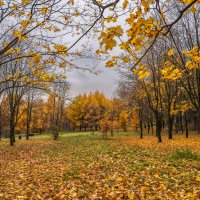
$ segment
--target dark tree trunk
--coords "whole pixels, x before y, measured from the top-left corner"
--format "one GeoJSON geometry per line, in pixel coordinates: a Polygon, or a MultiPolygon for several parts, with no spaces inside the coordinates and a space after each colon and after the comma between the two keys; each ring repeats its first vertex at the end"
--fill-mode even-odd
{"type": "Polygon", "coordinates": [[[197,131],[198,135],[200,132],[200,111],[198,111],[198,118],[197,131]]]}
{"type": "Polygon", "coordinates": [[[27,125],[26,129],[27,127],[26,132],[26,139],[29,140],[29,123],[27,121],[27,125]]]}
{"type": "Polygon", "coordinates": [[[148,134],[150,131],[150,119],[148,117],[148,122],[147,126],[148,130],[148,134]]]}
{"type": "Polygon", "coordinates": [[[180,127],[182,134],[184,133],[183,120],[182,113],[180,116],[180,127]]]}
{"type": "Polygon", "coordinates": [[[140,120],[140,137],[142,140],[143,136],[143,123],[141,119],[140,120]]]}
{"type": "Polygon", "coordinates": [[[2,127],[0,125],[0,142],[2,138],[2,127]]]}
{"type": "Polygon", "coordinates": [[[10,145],[13,146],[15,142],[15,125],[14,118],[14,114],[12,113],[15,113],[11,111],[10,116],[10,145]]]}
{"type": "Polygon", "coordinates": [[[0,142],[2,138],[2,116],[1,107],[0,109],[0,142]]]}
{"type": "Polygon", "coordinates": [[[111,129],[111,137],[113,137],[113,129],[111,129]]]}
{"type": "Polygon", "coordinates": [[[163,121],[162,124],[162,128],[164,131],[165,127],[165,121],[163,121]]]}
{"type": "Polygon", "coordinates": [[[14,125],[11,124],[10,127],[10,145],[13,146],[14,146],[15,139],[14,134],[15,129],[14,125]]]}
{"type": "Polygon", "coordinates": [[[54,131],[53,136],[54,134],[54,140],[58,140],[59,133],[57,132],[59,131],[54,131]]]}
{"type": "Polygon", "coordinates": [[[176,132],[177,134],[179,130],[178,125],[178,116],[176,116],[175,128],[176,132]]]}
{"type": "Polygon", "coordinates": [[[196,132],[198,128],[197,127],[197,119],[196,112],[194,112],[193,115],[194,129],[196,132]]]}
{"type": "Polygon", "coordinates": [[[161,114],[157,114],[156,117],[156,135],[158,138],[158,142],[161,143],[162,141],[161,133],[162,127],[162,117],[158,116],[161,114]]]}
{"type": "Polygon", "coordinates": [[[108,135],[106,130],[104,133],[103,131],[103,138],[106,139],[107,139],[108,135]]]}
{"type": "Polygon", "coordinates": [[[185,122],[185,126],[186,138],[188,138],[188,126],[187,113],[185,111],[184,116],[185,122]]]}
{"type": "Polygon", "coordinates": [[[152,117],[150,121],[151,127],[152,136],[154,133],[153,125],[153,121],[152,117]]]}
{"type": "Polygon", "coordinates": [[[172,139],[173,126],[174,116],[170,116],[170,115],[169,113],[168,120],[168,139],[172,139]]]}

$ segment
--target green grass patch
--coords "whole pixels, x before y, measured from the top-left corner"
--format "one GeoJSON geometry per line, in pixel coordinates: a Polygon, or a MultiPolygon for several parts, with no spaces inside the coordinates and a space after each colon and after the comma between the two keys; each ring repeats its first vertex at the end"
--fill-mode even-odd
{"type": "Polygon", "coordinates": [[[185,159],[198,160],[200,159],[200,155],[192,151],[188,148],[184,148],[186,149],[177,149],[171,154],[170,158],[175,159],[185,159]]]}

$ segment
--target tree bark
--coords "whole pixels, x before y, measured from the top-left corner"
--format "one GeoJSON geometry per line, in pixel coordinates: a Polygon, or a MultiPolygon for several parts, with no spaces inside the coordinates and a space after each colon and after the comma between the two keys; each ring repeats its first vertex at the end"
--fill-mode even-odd
{"type": "Polygon", "coordinates": [[[161,143],[162,141],[161,133],[162,127],[162,117],[158,115],[160,115],[158,112],[156,115],[156,135],[158,138],[158,142],[161,143]]]}
{"type": "Polygon", "coordinates": [[[140,120],[140,137],[142,140],[143,136],[143,123],[141,119],[140,120]]]}
{"type": "Polygon", "coordinates": [[[147,126],[148,130],[148,135],[150,131],[150,119],[148,117],[148,122],[147,126]]]}
{"type": "Polygon", "coordinates": [[[173,135],[172,137],[173,130],[173,126],[174,116],[170,116],[170,115],[169,113],[168,120],[168,139],[172,139],[173,135]]]}
{"type": "Polygon", "coordinates": [[[111,129],[111,137],[113,137],[113,129],[111,129]]]}
{"type": "Polygon", "coordinates": [[[185,124],[186,138],[188,138],[188,123],[186,111],[184,114],[185,124]]]}
{"type": "Polygon", "coordinates": [[[26,139],[29,140],[29,123],[27,121],[27,125],[26,129],[27,127],[26,132],[26,139]]]}
{"type": "Polygon", "coordinates": [[[198,112],[198,118],[197,131],[198,135],[200,132],[200,109],[198,112]]]}
{"type": "Polygon", "coordinates": [[[151,130],[152,136],[154,134],[153,123],[153,119],[152,117],[150,121],[151,126],[151,130]]]}
{"type": "Polygon", "coordinates": [[[13,146],[15,142],[15,118],[13,110],[11,110],[10,115],[10,145],[13,146]]]}
{"type": "Polygon", "coordinates": [[[11,121],[10,126],[10,145],[13,146],[14,146],[15,139],[14,135],[15,129],[14,125],[11,121]]]}

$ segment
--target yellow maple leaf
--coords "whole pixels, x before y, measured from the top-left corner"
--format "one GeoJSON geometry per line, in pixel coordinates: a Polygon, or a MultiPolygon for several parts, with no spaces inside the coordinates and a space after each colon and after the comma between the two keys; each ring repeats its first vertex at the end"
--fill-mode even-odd
{"type": "Polygon", "coordinates": [[[27,23],[24,19],[23,21],[20,22],[22,23],[20,23],[23,28],[26,28],[27,27],[27,23]]]}
{"type": "Polygon", "coordinates": [[[70,0],[71,4],[74,5],[74,0],[70,0]]]}
{"type": "Polygon", "coordinates": [[[78,15],[79,17],[79,12],[77,11],[73,13],[73,16],[77,17],[78,15]]]}
{"type": "Polygon", "coordinates": [[[170,56],[174,55],[174,50],[172,49],[168,51],[168,56],[170,56]]]}
{"type": "Polygon", "coordinates": [[[56,44],[58,45],[54,45],[55,50],[56,48],[57,53],[61,54],[59,55],[67,56],[68,55],[67,50],[67,46],[63,45],[60,45],[56,44]]]}
{"type": "Polygon", "coordinates": [[[127,8],[128,4],[128,0],[124,0],[123,5],[123,10],[125,10],[127,8]]]}
{"type": "Polygon", "coordinates": [[[16,48],[15,49],[16,53],[19,53],[21,49],[18,47],[16,48]]]}
{"type": "Polygon", "coordinates": [[[44,16],[46,14],[48,9],[46,8],[48,7],[43,7],[41,10],[41,12],[44,16]]]}
{"type": "Polygon", "coordinates": [[[21,38],[22,34],[21,32],[16,30],[17,31],[13,31],[13,35],[19,38],[21,38]]]}
{"type": "Polygon", "coordinates": [[[64,62],[60,62],[59,65],[60,68],[65,68],[67,63],[66,61],[62,61],[64,62]]]}
{"type": "Polygon", "coordinates": [[[17,4],[13,4],[12,8],[15,10],[18,10],[18,5],[17,4]]]}
{"type": "Polygon", "coordinates": [[[122,60],[123,63],[127,63],[131,61],[130,60],[128,57],[123,57],[122,60]]]}
{"type": "Polygon", "coordinates": [[[110,68],[115,66],[116,65],[116,61],[111,60],[106,63],[106,67],[109,67],[110,68]]]}
{"type": "Polygon", "coordinates": [[[38,54],[36,55],[31,59],[36,63],[39,63],[41,59],[42,55],[40,54],[38,54]]]}
{"type": "Polygon", "coordinates": [[[0,1],[0,6],[2,6],[6,3],[4,1],[0,1]]]}
{"type": "Polygon", "coordinates": [[[21,2],[23,5],[28,3],[32,0],[21,0],[21,2]]]}

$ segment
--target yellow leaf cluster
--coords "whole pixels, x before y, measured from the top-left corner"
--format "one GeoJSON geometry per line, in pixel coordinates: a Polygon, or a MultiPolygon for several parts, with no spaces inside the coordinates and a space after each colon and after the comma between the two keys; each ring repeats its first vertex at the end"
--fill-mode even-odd
{"type": "Polygon", "coordinates": [[[108,23],[112,22],[116,22],[117,21],[117,17],[109,16],[105,18],[105,21],[108,23]]]}
{"type": "Polygon", "coordinates": [[[67,63],[66,61],[62,61],[64,62],[60,62],[59,65],[60,68],[65,68],[67,63]]]}
{"type": "Polygon", "coordinates": [[[67,47],[64,45],[60,45],[56,44],[58,45],[54,45],[54,48],[57,52],[58,53],[61,55],[66,56],[68,55],[67,51],[67,47]]]}
{"type": "Polygon", "coordinates": [[[129,63],[130,61],[129,57],[123,57],[122,60],[123,63],[129,63]]]}
{"type": "Polygon", "coordinates": [[[169,65],[171,66],[165,67],[165,68],[161,70],[161,72],[163,79],[170,80],[176,80],[182,77],[182,73],[177,67],[176,69],[174,65],[169,65]]]}
{"type": "Polygon", "coordinates": [[[196,46],[194,46],[190,51],[184,50],[182,53],[188,57],[188,61],[186,63],[186,67],[189,69],[194,69],[199,67],[200,61],[200,52],[198,47],[196,46]]]}
{"type": "Polygon", "coordinates": [[[31,0],[21,0],[21,2],[23,5],[29,3],[30,3],[31,0]]]}
{"type": "Polygon", "coordinates": [[[134,13],[131,13],[129,17],[129,18],[126,19],[126,22],[129,24],[130,28],[126,31],[128,38],[128,43],[130,43],[137,51],[141,51],[143,44],[144,41],[148,39],[152,39],[157,33],[156,22],[155,24],[155,19],[151,17],[144,17],[141,8],[137,8],[139,9],[134,13]]]}
{"type": "Polygon", "coordinates": [[[115,47],[117,43],[115,39],[115,37],[121,37],[123,33],[123,28],[122,30],[121,26],[115,26],[117,27],[112,27],[108,28],[105,32],[102,32],[99,38],[101,42],[99,43],[103,46],[105,46],[105,50],[111,50],[115,47]]]}
{"type": "Polygon", "coordinates": [[[150,73],[144,65],[139,66],[139,67],[138,71],[137,69],[135,69],[131,72],[134,74],[137,74],[139,80],[149,77],[151,74],[150,73]]]}
{"type": "Polygon", "coordinates": [[[17,31],[17,30],[13,32],[13,35],[19,38],[21,38],[22,34],[21,31],[17,31]]]}
{"type": "Polygon", "coordinates": [[[174,50],[172,49],[168,51],[168,56],[170,56],[174,55],[174,50]]]}
{"type": "Polygon", "coordinates": [[[79,12],[77,11],[76,10],[73,14],[73,16],[78,17],[79,16],[79,12]]]}
{"type": "Polygon", "coordinates": [[[4,1],[0,1],[0,6],[2,6],[6,3],[4,1]]]}
{"type": "Polygon", "coordinates": [[[28,26],[27,21],[23,20],[20,22],[20,23],[23,28],[26,28],[28,26]]]}
{"type": "Polygon", "coordinates": [[[127,8],[128,4],[128,0],[124,0],[123,5],[123,10],[125,10],[127,8]]]}
{"type": "Polygon", "coordinates": [[[32,59],[34,63],[39,63],[42,57],[42,55],[40,54],[38,54],[33,57],[32,58],[32,59]]]}
{"type": "Polygon", "coordinates": [[[15,10],[18,10],[18,5],[17,4],[13,4],[12,8],[15,10]]]}
{"type": "Polygon", "coordinates": [[[113,67],[118,63],[114,60],[111,60],[106,63],[106,67],[110,67],[109,68],[113,67]]]}
{"type": "Polygon", "coordinates": [[[41,13],[44,15],[47,13],[48,9],[47,7],[43,7],[41,10],[41,13]]]}

